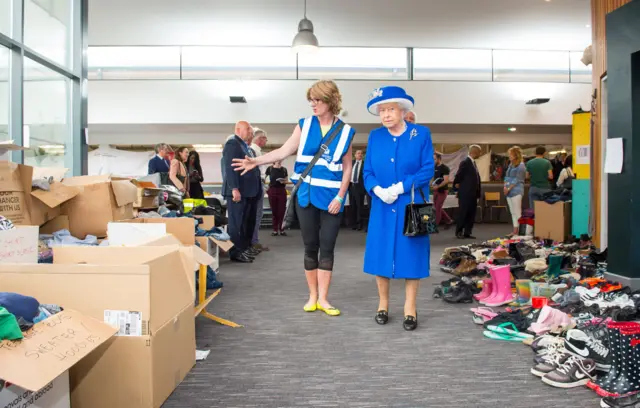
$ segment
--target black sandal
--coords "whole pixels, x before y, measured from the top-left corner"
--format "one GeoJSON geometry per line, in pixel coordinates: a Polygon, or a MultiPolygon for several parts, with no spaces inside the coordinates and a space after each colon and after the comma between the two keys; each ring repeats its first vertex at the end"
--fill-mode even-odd
{"type": "Polygon", "coordinates": [[[404,329],[408,331],[412,331],[416,329],[418,325],[417,315],[417,311],[415,317],[410,315],[405,316],[405,318],[403,324],[404,329]]]}
{"type": "Polygon", "coordinates": [[[388,322],[389,318],[388,313],[386,310],[379,310],[376,315],[374,319],[375,319],[376,323],[381,324],[379,325],[384,325],[388,322]]]}

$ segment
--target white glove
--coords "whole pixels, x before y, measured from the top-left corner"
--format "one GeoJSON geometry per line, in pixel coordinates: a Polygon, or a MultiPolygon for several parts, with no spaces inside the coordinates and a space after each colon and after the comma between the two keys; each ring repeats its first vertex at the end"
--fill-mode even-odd
{"type": "Polygon", "coordinates": [[[395,184],[394,184],[387,189],[391,194],[396,194],[394,195],[399,196],[403,194],[404,192],[403,182],[399,182],[395,184]]]}
{"type": "Polygon", "coordinates": [[[397,199],[397,195],[396,195],[388,190],[390,189],[384,189],[379,186],[376,186],[373,190],[374,194],[380,198],[381,200],[387,204],[392,204],[397,199]]]}

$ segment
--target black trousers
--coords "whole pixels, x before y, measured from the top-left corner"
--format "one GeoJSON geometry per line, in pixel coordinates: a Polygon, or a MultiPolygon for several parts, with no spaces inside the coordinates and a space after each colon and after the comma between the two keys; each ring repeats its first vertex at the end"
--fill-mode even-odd
{"type": "Polygon", "coordinates": [[[231,197],[227,197],[228,215],[228,232],[234,245],[229,254],[232,257],[238,256],[251,246],[252,239],[256,223],[257,211],[258,197],[243,198],[238,202],[234,202],[231,197]]]}
{"type": "Polygon", "coordinates": [[[456,228],[456,235],[471,235],[475,220],[477,209],[477,200],[475,196],[471,197],[459,197],[459,207],[457,223],[456,228]]]}
{"type": "Polygon", "coordinates": [[[364,204],[365,196],[366,192],[362,186],[354,185],[352,182],[349,189],[350,199],[350,205],[352,208],[351,215],[351,226],[354,227],[362,228],[364,223],[364,204]]]}
{"type": "Polygon", "coordinates": [[[296,212],[299,222],[305,250],[304,257],[304,266],[305,270],[310,270],[320,269],[329,271],[333,270],[335,246],[342,219],[342,213],[334,215],[325,210],[321,210],[310,204],[305,208],[301,207],[296,201],[296,212]]]}

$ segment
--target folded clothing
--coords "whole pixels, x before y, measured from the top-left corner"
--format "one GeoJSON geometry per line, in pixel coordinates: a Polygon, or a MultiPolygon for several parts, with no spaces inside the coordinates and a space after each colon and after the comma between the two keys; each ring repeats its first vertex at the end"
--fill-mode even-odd
{"type": "Polygon", "coordinates": [[[5,340],[18,340],[23,338],[22,330],[21,330],[16,317],[5,308],[0,306],[0,341],[5,340]]]}
{"type": "Polygon", "coordinates": [[[12,314],[17,318],[21,317],[28,322],[33,323],[33,319],[38,315],[40,303],[35,298],[14,293],[8,292],[0,292],[0,307],[5,308],[8,312],[12,314]]]}
{"type": "Polygon", "coordinates": [[[98,242],[97,237],[92,235],[88,235],[82,240],[71,235],[69,231],[65,229],[53,233],[53,238],[48,241],[47,243],[50,248],[57,246],[97,246],[98,242]]]}

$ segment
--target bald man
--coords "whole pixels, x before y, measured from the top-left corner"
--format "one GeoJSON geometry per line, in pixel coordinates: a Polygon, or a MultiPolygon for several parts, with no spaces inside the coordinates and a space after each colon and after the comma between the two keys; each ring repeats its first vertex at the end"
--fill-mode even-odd
{"type": "Polygon", "coordinates": [[[414,112],[413,111],[409,111],[405,116],[405,121],[409,123],[415,124],[416,122],[416,116],[414,112]]]}
{"type": "Polygon", "coordinates": [[[226,198],[229,216],[228,232],[234,245],[229,254],[232,261],[244,263],[252,262],[260,251],[252,247],[251,242],[256,222],[257,206],[259,196],[263,194],[260,176],[260,170],[256,168],[242,175],[231,166],[234,158],[242,159],[253,154],[249,150],[249,144],[253,136],[253,129],[247,121],[239,121],[235,127],[235,134],[227,140],[223,150],[222,159],[224,175],[222,194],[226,198]]]}

